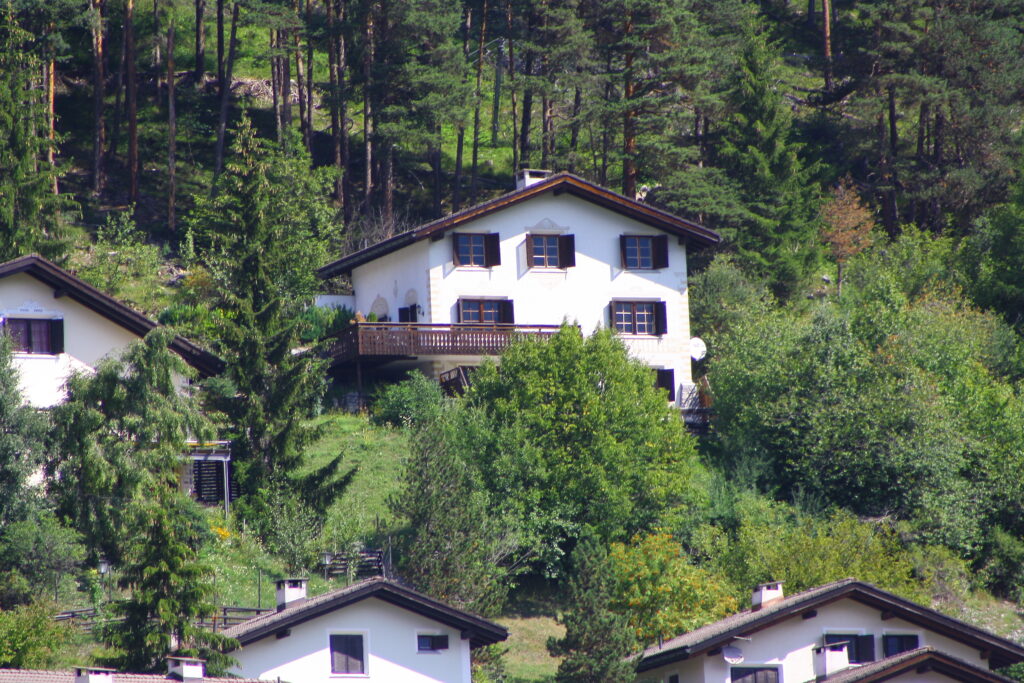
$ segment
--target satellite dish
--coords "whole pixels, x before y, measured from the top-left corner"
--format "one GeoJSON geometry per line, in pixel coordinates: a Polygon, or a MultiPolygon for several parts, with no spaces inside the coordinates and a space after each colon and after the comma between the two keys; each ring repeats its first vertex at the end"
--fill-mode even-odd
{"type": "Polygon", "coordinates": [[[733,646],[725,646],[722,651],[723,657],[726,662],[733,665],[739,664],[744,661],[744,656],[742,651],[740,648],[733,646]]]}
{"type": "Polygon", "coordinates": [[[704,359],[707,353],[707,347],[704,341],[698,337],[692,337],[689,343],[689,346],[691,358],[695,361],[699,361],[704,359]]]}

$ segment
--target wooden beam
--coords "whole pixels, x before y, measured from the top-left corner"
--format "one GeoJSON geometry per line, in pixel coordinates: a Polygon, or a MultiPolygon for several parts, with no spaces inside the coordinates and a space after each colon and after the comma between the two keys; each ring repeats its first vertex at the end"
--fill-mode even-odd
{"type": "Polygon", "coordinates": [[[801,614],[801,618],[805,620],[817,617],[817,610],[812,609],[804,612],[801,614]]]}
{"type": "Polygon", "coordinates": [[[720,648],[715,648],[708,651],[707,653],[707,657],[716,656],[722,653],[722,648],[718,647],[720,648]]]}
{"type": "Polygon", "coordinates": [[[989,659],[991,655],[991,651],[987,649],[982,649],[979,653],[981,659],[983,660],[987,660],[989,659]]]}
{"type": "Polygon", "coordinates": [[[63,288],[55,288],[53,294],[53,298],[57,299],[62,298],[68,295],[68,291],[63,288]]]}
{"type": "Polygon", "coordinates": [[[891,611],[887,610],[881,612],[880,617],[882,621],[891,620],[897,616],[891,611]]]}

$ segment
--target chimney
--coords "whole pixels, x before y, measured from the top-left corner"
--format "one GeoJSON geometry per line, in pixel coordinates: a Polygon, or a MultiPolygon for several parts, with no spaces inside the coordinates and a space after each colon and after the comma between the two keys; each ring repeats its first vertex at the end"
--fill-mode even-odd
{"type": "Polygon", "coordinates": [[[184,682],[192,682],[203,681],[205,674],[205,660],[188,657],[169,656],[167,659],[168,675],[184,682]]]}
{"type": "Polygon", "coordinates": [[[516,176],[516,190],[520,190],[543,181],[551,175],[551,170],[533,169],[520,169],[516,176]]]}
{"type": "Polygon", "coordinates": [[[751,604],[754,611],[758,610],[765,606],[782,599],[784,595],[782,586],[782,582],[772,582],[758,585],[753,591],[751,604]]]}
{"type": "Polygon", "coordinates": [[[293,606],[302,602],[306,599],[308,578],[286,578],[276,581],[276,596],[277,610],[280,611],[288,607],[293,606]]]}
{"type": "Polygon", "coordinates": [[[114,669],[101,668],[97,667],[75,667],[75,674],[74,683],[113,683],[113,679],[114,669]]]}
{"type": "Polygon", "coordinates": [[[827,644],[819,648],[814,648],[817,655],[816,668],[816,673],[821,679],[850,667],[848,648],[849,643],[841,643],[827,644]]]}

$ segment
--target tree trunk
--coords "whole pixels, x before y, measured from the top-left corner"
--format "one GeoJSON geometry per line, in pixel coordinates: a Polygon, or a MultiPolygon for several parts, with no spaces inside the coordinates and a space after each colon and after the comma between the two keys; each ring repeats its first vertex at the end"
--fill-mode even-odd
{"type": "Polygon", "coordinates": [[[138,118],[137,111],[137,103],[138,81],[137,77],[134,26],[134,0],[126,0],[125,21],[126,100],[128,125],[128,154],[127,163],[129,178],[129,201],[133,204],[137,203],[139,192],[138,118]]]}
{"type": "Polygon", "coordinates": [[[174,54],[175,28],[175,17],[172,10],[168,15],[167,38],[167,98],[168,120],[168,157],[167,220],[168,230],[173,233],[176,229],[175,205],[176,201],[176,111],[175,93],[176,81],[174,54]]]}
{"type": "Polygon", "coordinates": [[[373,141],[374,129],[373,120],[374,112],[372,92],[373,88],[372,72],[375,57],[374,14],[376,7],[376,3],[371,3],[367,16],[365,28],[363,71],[364,75],[363,98],[365,175],[364,180],[364,208],[369,209],[371,205],[373,196],[373,141]]]}
{"type": "Polygon", "coordinates": [[[553,99],[546,95],[542,99],[542,158],[541,167],[547,169],[551,167],[551,162],[554,152],[554,140],[553,99]]]}
{"type": "MultiPolygon", "coordinates": [[[[52,169],[56,164],[55,121],[55,61],[51,54],[45,64],[46,115],[47,119],[47,161],[52,169]]],[[[57,174],[53,173],[52,189],[54,194],[59,194],[58,179],[57,174]]],[[[51,23],[50,28],[51,32],[56,29],[51,23]]]]}
{"type": "Polygon", "coordinates": [[[308,134],[307,149],[312,154],[312,149],[314,134],[313,120],[315,83],[314,78],[314,43],[310,34],[313,24],[313,0],[306,0],[306,23],[307,27],[306,48],[306,96],[307,100],[306,109],[306,127],[308,134]]]}
{"type": "MultiPolygon", "coordinates": [[[[232,77],[237,45],[237,30],[239,11],[239,5],[236,1],[232,6],[232,13],[229,45],[220,95],[220,104],[215,151],[215,158],[214,181],[218,177],[223,168],[226,128],[230,99],[232,77]]],[[[211,192],[215,192],[216,184],[211,185],[211,192]]]]}
{"type": "Polygon", "coordinates": [[[832,19],[831,4],[832,0],[822,0],[823,33],[824,73],[824,83],[826,91],[833,91],[832,47],[831,30],[832,19]]]}
{"type": "Polygon", "coordinates": [[[105,182],[104,166],[105,140],[104,101],[105,80],[104,57],[103,16],[103,0],[91,0],[93,75],[93,124],[94,128],[93,147],[92,191],[96,194],[102,192],[105,182]]]}
{"type": "MultiPolygon", "coordinates": [[[[622,194],[631,199],[635,197],[637,172],[635,157],[636,151],[636,112],[633,106],[633,101],[636,96],[636,86],[632,76],[634,57],[633,53],[626,53],[625,60],[623,94],[625,106],[623,116],[623,167],[622,194]]],[[[632,33],[632,17],[627,15],[624,32],[625,36],[632,33]]]]}
{"type": "Polygon", "coordinates": [[[816,0],[808,0],[807,5],[807,10],[805,18],[807,25],[813,27],[815,22],[816,8],[816,0]]]}
{"type": "Polygon", "coordinates": [[[580,130],[580,118],[582,107],[582,89],[577,85],[574,90],[574,96],[572,112],[572,121],[570,127],[570,134],[569,151],[567,169],[570,172],[575,172],[580,130]]]}
{"type": "Polygon", "coordinates": [[[205,17],[206,0],[195,0],[195,53],[194,76],[196,87],[202,87],[203,79],[205,72],[205,54],[206,38],[204,21],[205,17]]]}
{"type": "Polygon", "coordinates": [[[442,132],[441,127],[438,123],[435,128],[433,139],[429,144],[428,153],[432,174],[432,214],[434,218],[439,218],[441,214],[442,182],[441,155],[442,132]]]}
{"type": "Polygon", "coordinates": [[[279,53],[278,60],[280,75],[282,114],[282,129],[284,133],[290,130],[292,121],[291,78],[291,64],[288,35],[291,29],[278,32],[278,49],[279,53]]]}
{"type": "Polygon", "coordinates": [[[269,45],[270,57],[269,61],[271,74],[272,105],[274,117],[276,140],[280,144],[283,138],[282,121],[282,114],[279,59],[277,54],[278,36],[278,31],[275,29],[270,29],[269,34],[269,45]]]}
{"type": "Polygon", "coordinates": [[[499,117],[501,101],[501,91],[503,78],[502,43],[498,42],[495,64],[494,83],[492,102],[491,123],[491,147],[497,147],[498,143],[499,123],[499,117]]]}
{"type": "Polygon", "coordinates": [[[219,92],[223,92],[225,77],[225,61],[224,28],[224,6],[225,0],[217,0],[216,10],[217,32],[217,75],[219,92]]]}
{"type": "MultiPolygon", "coordinates": [[[[530,131],[532,115],[533,97],[533,92],[528,80],[524,91],[522,105],[522,114],[520,132],[520,162],[522,167],[528,167],[530,163],[530,131]]],[[[531,74],[532,76],[534,55],[532,51],[527,53],[524,69],[528,79],[531,74]]]]}
{"type": "Polygon", "coordinates": [[[927,101],[920,102],[919,115],[918,134],[916,154],[919,162],[924,162],[925,158],[925,152],[927,144],[927,130],[930,119],[929,105],[927,101]]]}
{"type": "Polygon", "coordinates": [[[343,123],[340,80],[343,76],[343,72],[340,66],[343,50],[339,50],[339,45],[343,40],[340,27],[336,21],[336,14],[339,14],[335,0],[327,0],[325,4],[327,13],[328,27],[328,49],[331,128],[333,159],[337,172],[335,182],[334,199],[345,209],[344,176],[345,172],[342,155],[342,142],[343,123]]]}
{"type": "Polygon", "coordinates": [[[161,42],[159,39],[160,32],[159,13],[159,0],[153,0],[153,28],[154,34],[153,53],[153,61],[152,65],[154,70],[157,74],[157,90],[154,97],[158,105],[160,99],[159,92],[160,87],[159,80],[160,67],[162,63],[161,42]]]}
{"type": "Polygon", "coordinates": [[[488,1],[483,0],[480,23],[480,31],[478,45],[478,53],[476,75],[476,82],[474,102],[474,114],[472,144],[471,177],[470,188],[470,201],[475,204],[478,196],[478,168],[480,137],[480,116],[482,89],[482,80],[484,56],[484,48],[486,40],[488,1]]]}
{"type": "Polygon", "coordinates": [[[887,93],[888,97],[888,112],[890,152],[893,159],[897,158],[899,140],[898,139],[897,113],[895,88],[890,86],[887,93]]]}
{"type": "Polygon", "coordinates": [[[387,227],[389,236],[394,235],[394,153],[395,145],[388,142],[386,146],[387,148],[384,154],[382,171],[384,186],[383,216],[384,222],[387,227]]]}
{"type": "Polygon", "coordinates": [[[511,0],[507,0],[506,7],[506,26],[509,37],[508,50],[508,66],[512,131],[512,148],[513,158],[512,169],[514,174],[520,167],[518,126],[517,95],[515,84],[515,69],[513,33],[513,6],[511,0]]]}
{"type": "Polygon", "coordinates": [[[118,151],[121,125],[122,121],[122,90],[125,86],[126,46],[126,31],[123,25],[121,45],[117,74],[115,80],[115,101],[113,111],[114,117],[111,132],[110,140],[107,151],[107,161],[116,157],[118,151]]]}
{"type": "Polygon", "coordinates": [[[452,210],[457,211],[461,210],[462,193],[461,195],[462,183],[463,157],[465,136],[465,130],[460,123],[457,130],[456,147],[456,155],[453,182],[452,201],[452,210]]]}

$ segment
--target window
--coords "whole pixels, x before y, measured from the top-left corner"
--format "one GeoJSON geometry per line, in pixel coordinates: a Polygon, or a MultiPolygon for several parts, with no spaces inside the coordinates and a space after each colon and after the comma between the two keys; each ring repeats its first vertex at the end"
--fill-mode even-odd
{"type": "Polygon", "coordinates": [[[364,640],[362,634],[331,634],[330,639],[331,661],[331,673],[352,674],[365,674],[364,649],[364,640]]]}
{"type": "Polygon", "coordinates": [[[637,270],[646,270],[668,268],[668,239],[666,235],[656,236],[638,236],[624,235],[620,237],[621,264],[624,269],[637,270]]]}
{"type": "Polygon", "coordinates": [[[875,660],[874,647],[874,635],[869,635],[827,633],[824,637],[825,646],[829,645],[846,644],[848,657],[850,663],[860,663],[871,662],[875,660]]]}
{"type": "Polygon", "coordinates": [[[417,636],[417,648],[419,652],[435,652],[448,649],[449,645],[449,639],[447,635],[427,635],[421,634],[417,636]]]}
{"type": "Polygon", "coordinates": [[[500,265],[500,254],[499,235],[495,233],[491,234],[457,233],[453,235],[453,261],[456,266],[470,266],[489,267],[500,265]]]}
{"type": "Polygon", "coordinates": [[[779,677],[777,667],[732,667],[730,671],[731,679],[731,683],[778,683],[779,677]]]}
{"type": "Polygon", "coordinates": [[[612,302],[612,324],[619,333],[635,335],[661,335],[667,332],[665,302],[621,301],[612,302]]]}
{"type": "Polygon", "coordinates": [[[679,683],[679,675],[677,674],[673,674],[668,676],[667,681],[666,683],[679,683]]]}
{"type": "Polygon", "coordinates": [[[668,393],[668,401],[675,401],[675,387],[674,369],[656,369],[656,387],[666,389],[668,393]]]}
{"type": "Polygon", "coordinates": [[[418,315],[417,304],[410,305],[412,306],[398,308],[398,322],[403,323],[414,323],[418,322],[418,315]]]}
{"type": "Polygon", "coordinates": [[[887,657],[904,652],[919,648],[919,639],[917,635],[907,635],[901,634],[899,635],[883,635],[883,646],[884,656],[887,657]]]}
{"type": "Polygon", "coordinates": [[[513,305],[511,300],[497,300],[459,299],[459,322],[463,324],[510,324],[514,322],[513,305]]]}
{"type": "Polygon", "coordinates": [[[557,268],[562,269],[575,266],[575,247],[573,235],[527,235],[527,266],[532,268],[536,267],[557,268]]]}
{"type": "Polygon", "coordinates": [[[45,354],[57,354],[63,352],[63,320],[8,318],[3,320],[3,326],[11,338],[14,352],[45,354]]]}

